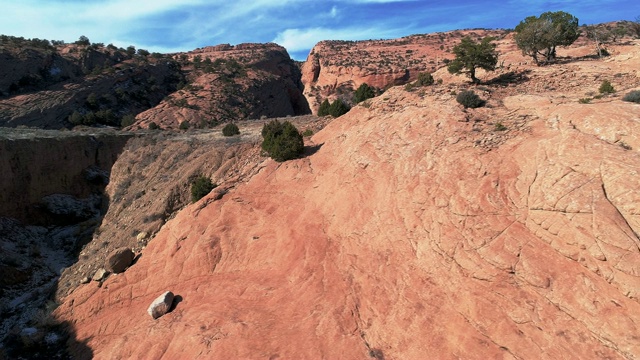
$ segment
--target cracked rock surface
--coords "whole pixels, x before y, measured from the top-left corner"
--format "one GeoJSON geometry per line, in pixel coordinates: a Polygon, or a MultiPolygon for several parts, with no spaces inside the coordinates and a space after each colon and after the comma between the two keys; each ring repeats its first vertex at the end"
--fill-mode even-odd
{"type": "MultiPolygon", "coordinates": [[[[137,262],[124,273],[107,279],[99,289],[91,283],[74,290],[56,311],[57,318],[71,322],[78,341],[86,343],[96,358],[235,358],[420,359],[430,356],[441,359],[548,359],[640,359],[640,181],[638,175],[640,168],[640,106],[611,97],[593,105],[578,104],[579,93],[556,99],[552,93],[527,95],[514,91],[489,100],[490,108],[463,111],[452,95],[436,86],[419,95],[396,87],[332,122],[309,140],[319,149],[308,157],[279,164],[266,159],[257,174],[220,197],[213,193],[179,211],[150,241],[137,262]],[[183,298],[173,311],[154,321],[145,313],[149,303],[168,288],[183,298]],[[508,131],[497,133],[489,119],[499,118],[508,131]]],[[[612,72],[639,64],[637,46],[625,60],[607,59],[612,72]]],[[[537,73],[552,70],[532,68],[531,83],[514,85],[528,88],[536,84],[537,73]]],[[[616,86],[628,89],[640,86],[638,79],[616,86]]]]}

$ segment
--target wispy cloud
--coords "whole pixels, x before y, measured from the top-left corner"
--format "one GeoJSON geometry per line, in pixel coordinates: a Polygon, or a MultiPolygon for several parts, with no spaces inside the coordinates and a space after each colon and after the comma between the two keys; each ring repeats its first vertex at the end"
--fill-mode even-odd
{"type": "Polygon", "coordinates": [[[374,39],[387,38],[399,36],[397,29],[385,29],[364,27],[360,28],[355,27],[339,29],[322,28],[316,27],[317,28],[291,29],[287,29],[277,34],[273,42],[285,47],[292,52],[296,52],[309,49],[321,40],[351,40],[374,39]]]}
{"type": "Polygon", "coordinates": [[[577,0],[557,1],[509,0],[505,2],[482,0],[419,1],[415,0],[233,0],[26,0],[14,1],[4,0],[1,9],[0,33],[31,38],[35,37],[56,40],[74,41],[83,34],[95,42],[113,43],[118,46],[132,45],[153,51],[168,52],[192,50],[197,47],[222,43],[259,42],[274,41],[283,45],[291,52],[306,52],[319,40],[332,39],[354,40],[397,37],[412,34],[472,27],[512,27],[525,17],[547,11],[563,10],[576,15],[583,24],[634,18],[638,14],[628,11],[637,7],[636,0],[577,0]]]}

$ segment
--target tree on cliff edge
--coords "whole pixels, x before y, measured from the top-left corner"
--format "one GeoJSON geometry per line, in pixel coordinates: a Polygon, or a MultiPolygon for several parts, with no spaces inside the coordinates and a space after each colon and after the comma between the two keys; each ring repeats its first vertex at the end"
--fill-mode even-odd
{"type": "Polygon", "coordinates": [[[494,71],[498,60],[498,55],[495,49],[496,45],[492,43],[493,37],[486,37],[479,43],[474,42],[470,37],[466,37],[461,40],[460,44],[456,45],[453,49],[456,58],[448,64],[448,69],[449,73],[456,74],[467,73],[470,77],[472,82],[477,83],[479,82],[475,75],[478,68],[488,71],[494,71]]]}
{"type": "Polygon", "coordinates": [[[568,46],[577,40],[580,35],[578,24],[578,18],[568,13],[561,11],[555,12],[545,12],[538,17],[534,16],[527,17],[516,26],[515,31],[515,39],[517,46],[521,49],[523,54],[532,57],[538,66],[541,64],[538,56],[542,56],[547,63],[556,59],[556,46],[568,46]]]}

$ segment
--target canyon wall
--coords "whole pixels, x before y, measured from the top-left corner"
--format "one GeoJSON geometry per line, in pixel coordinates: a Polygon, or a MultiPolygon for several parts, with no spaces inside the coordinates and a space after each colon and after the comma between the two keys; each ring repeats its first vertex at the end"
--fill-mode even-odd
{"type": "Polygon", "coordinates": [[[133,135],[125,133],[80,133],[34,130],[14,130],[3,130],[0,139],[0,181],[0,216],[15,218],[26,223],[41,224],[54,220],[43,208],[41,201],[45,196],[56,194],[68,194],[78,198],[85,198],[95,193],[100,193],[108,182],[111,168],[126,143],[133,135]]]}

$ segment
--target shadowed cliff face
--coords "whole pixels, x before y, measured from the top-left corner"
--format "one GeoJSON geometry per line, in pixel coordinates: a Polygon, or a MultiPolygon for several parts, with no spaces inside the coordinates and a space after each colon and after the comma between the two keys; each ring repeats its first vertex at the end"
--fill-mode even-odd
{"type": "Polygon", "coordinates": [[[0,41],[0,127],[26,126],[49,129],[69,128],[81,124],[92,126],[98,124],[119,127],[123,118],[127,116],[131,117],[158,104],[165,96],[176,90],[176,86],[183,78],[177,63],[167,56],[146,56],[131,54],[122,49],[97,45],[78,45],[70,44],[53,46],[13,37],[1,36],[0,41]]]}
{"type": "Polygon", "coordinates": [[[465,78],[437,73],[446,83],[409,92],[399,86],[338,118],[306,142],[316,150],[304,158],[279,164],[265,159],[255,173],[223,194],[214,192],[177,212],[149,241],[137,262],[123,274],[76,288],[55,312],[56,317],[71,324],[78,337],[100,358],[134,357],[201,358],[423,358],[426,353],[442,359],[473,358],[600,358],[633,359],[640,356],[640,275],[639,204],[640,130],[637,104],[622,101],[620,94],[640,87],[638,47],[636,43],[612,48],[613,56],[603,61],[583,59],[553,67],[538,68],[519,63],[494,75],[500,79],[475,88],[488,103],[484,108],[463,110],[452,94],[470,86],[465,78]],[[183,298],[170,313],[154,321],[145,311],[150,303],[166,290],[183,298]],[[595,91],[605,75],[620,93],[581,104],[585,91],[595,91]],[[511,78],[510,71],[527,75],[511,78]]]}
{"type": "Polygon", "coordinates": [[[190,127],[207,128],[225,122],[249,119],[269,118],[310,114],[310,108],[304,95],[300,71],[283,47],[275,44],[240,44],[235,46],[221,45],[202,48],[190,52],[175,55],[176,59],[180,60],[187,75],[188,84],[178,91],[169,96],[157,106],[138,115],[135,124],[130,128],[147,128],[152,121],[162,128],[177,128],[186,121],[190,127]]]}
{"type": "Polygon", "coordinates": [[[0,138],[0,171],[3,175],[0,179],[0,216],[14,218],[29,224],[40,225],[65,221],[56,218],[43,202],[43,198],[55,194],[66,194],[77,198],[84,199],[96,194],[100,196],[108,182],[110,169],[132,134],[101,133],[89,134],[34,130],[5,130],[0,138]]]}

